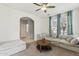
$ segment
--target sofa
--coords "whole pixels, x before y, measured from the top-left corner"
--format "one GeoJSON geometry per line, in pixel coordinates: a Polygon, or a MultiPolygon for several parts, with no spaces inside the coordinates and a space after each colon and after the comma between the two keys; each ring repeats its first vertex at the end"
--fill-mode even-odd
{"type": "Polygon", "coordinates": [[[79,45],[77,45],[73,44],[68,41],[64,39],[55,38],[47,37],[49,38],[45,38],[50,41],[52,45],[53,45],[63,48],[76,52],[78,52],[79,54],[79,45]]]}
{"type": "Polygon", "coordinates": [[[25,49],[26,47],[25,41],[24,43],[22,40],[11,40],[9,41],[1,42],[0,45],[0,56],[9,56],[16,53],[21,51],[25,49]]]}

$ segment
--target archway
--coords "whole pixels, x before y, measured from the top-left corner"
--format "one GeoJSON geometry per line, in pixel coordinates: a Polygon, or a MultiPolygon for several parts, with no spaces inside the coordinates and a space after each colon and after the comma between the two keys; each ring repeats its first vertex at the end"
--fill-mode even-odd
{"type": "Polygon", "coordinates": [[[34,21],[29,17],[21,17],[20,22],[20,39],[25,40],[32,39],[33,41],[34,37],[34,21]]]}

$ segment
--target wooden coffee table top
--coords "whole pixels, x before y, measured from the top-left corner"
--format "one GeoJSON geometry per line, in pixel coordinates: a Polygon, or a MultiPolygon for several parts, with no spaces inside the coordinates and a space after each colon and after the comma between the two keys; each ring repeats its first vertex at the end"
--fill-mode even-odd
{"type": "Polygon", "coordinates": [[[47,40],[39,40],[38,39],[37,44],[42,45],[48,45],[49,43],[49,41],[47,40]]]}

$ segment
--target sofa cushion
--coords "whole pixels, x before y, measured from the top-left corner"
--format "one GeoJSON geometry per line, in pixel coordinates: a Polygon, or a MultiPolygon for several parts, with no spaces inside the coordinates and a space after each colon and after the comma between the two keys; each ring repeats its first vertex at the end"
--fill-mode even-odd
{"type": "Polygon", "coordinates": [[[65,44],[71,45],[73,44],[64,39],[60,39],[56,38],[58,39],[54,38],[56,39],[50,38],[45,38],[48,40],[52,42],[57,42],[65,44]]]}

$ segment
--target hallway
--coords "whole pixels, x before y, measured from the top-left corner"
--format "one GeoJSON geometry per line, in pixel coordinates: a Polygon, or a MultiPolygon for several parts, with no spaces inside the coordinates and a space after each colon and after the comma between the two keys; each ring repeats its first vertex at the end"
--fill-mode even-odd
{"type": "Polygon", "coordinates": [[[31,18],[27,17],[21,17],[20,22],[20,39],[26,42],[27,43],[33,41],[34,41],[34,22],[31,18]]]}

